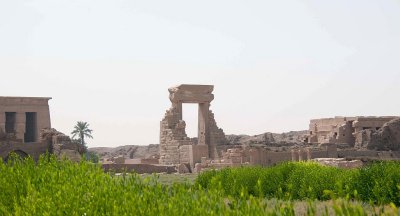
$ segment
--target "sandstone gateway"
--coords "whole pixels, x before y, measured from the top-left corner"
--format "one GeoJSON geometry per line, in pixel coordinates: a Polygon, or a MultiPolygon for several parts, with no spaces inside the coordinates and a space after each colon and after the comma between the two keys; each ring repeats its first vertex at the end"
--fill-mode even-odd
{"type": "Polygon", "coordinates": [[[169,89],[171,105],[160,125],[160,165],[179,165],[178,170],[184,165],[193,172],[197,172],[205,168],[216,168],[247,165],[258,165],[269,166],[284,161],[319,160],[318,158],[330,158],[327,163],[335,163],[339,166],[352,167],[361,165],[359,160],[352,161],[352,159],[369,160],[398,160],[400,156],[400,120],[398,116],[380,117],[340,117],[311,120],[309,133],[304,135],[304,141],[297,143],[273,143],[262,145],[247,145],[235,146],[229,144],[222,129],[218,128],[213,115],[209,108],[211,102],[214,98],[212,85],[180,85],[169,89]],[[186,125],[182,118],[182,103],[199,103],[198,128],[198,139],[188,137],[185,131],[186,125]]]}
{"type": "Polygon", "coordinates": [[[210,109],[210,104],[214,97],[212,93],[214,88],[212,85],[187,85],[183,84],[178,86],[169,88],[169,98],[172,104],[171,108],[167,110],[164,118],[160,124],[160,164],[168,165],[179,164],[190,164],[192,168],[196,163],[200,163],[202,159],[214,159],[218,158],[217,146],[222,145],[227,143],[223,130],[218,127],[214,118],[214,115],[210,109]],[[194,139],[191,139],[187,136],[185,131],[186,125],[182,118],[182,103],[196,103],[199,105],[198,118],[198,138],[196,143],[194,139]]]}

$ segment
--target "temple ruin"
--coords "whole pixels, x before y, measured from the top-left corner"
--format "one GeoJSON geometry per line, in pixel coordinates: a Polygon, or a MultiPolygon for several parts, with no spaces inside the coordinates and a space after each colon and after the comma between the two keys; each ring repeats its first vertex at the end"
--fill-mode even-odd
{"type": "Polygon", "coordinates": [[[51,128],[50,115],[48,101],[52,98],[44,97],[0,97],[0,131],[8,135],[6,136],[14,136],[18,140],[24,143],[34,143],[39,141],[39,133],[41,129],[47,128],[51,128]]]}
{"type": "Polygon", "coordinates": [[[83,149],[79,144],[75,143],[67,136],[56,130],[51,128],[50,114],[48,102],[51,98],[47,97],[0,97],[0,158],[6,161],[12,152],[22,157],[30,156],[34,159],[37,160],[41,154],[48,152],[60,157],[64,157],[65,156],[74,161],[79,161],[83,149]]]}
{"type": "Polygon", "coordinates": [[[386,123],[399,117],[394,116],[374,117],[366,117],[362,116],[360,117],[336,117],[332,118],[312,119],[309,126],[309,133],[304,140],[309,143],[327,143],[346,144],[351,147],[355,146],[356,142],[360,142],[357,139],[359,133],[365,130],[379,130],[386,123]]]}
{"type": "Polygon", "coordinates": [[[214,88],[212,85],[190,85],[185,84],[173,87],[168,89],[170,94],[169,98],[172,104],[171,108],[167,110],[164,118],[160,123],[160,164],[168,165],[179,164],[187,164],[194,168],[195,163],[200,163],[202,158],[211,159],[215,159],[219,157],[216,146],[227,143],[223,130],[218,127],[214,118],[214,115],[210,109],[210,104],[214,97],[212,93],[214,88]],[[198,118],[198,136],[197,141],[188,137],[185,130],[186,124],[182,117],[182,103],[196,103],[199,105],[198,118]]]}

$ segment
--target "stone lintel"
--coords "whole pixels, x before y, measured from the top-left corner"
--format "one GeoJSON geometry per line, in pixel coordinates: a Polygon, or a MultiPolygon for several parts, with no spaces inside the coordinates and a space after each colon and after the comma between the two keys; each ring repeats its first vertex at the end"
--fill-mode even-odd
{"type": "Polygon", "coordinates": [[[212,94],[198,94],[178,93],[174,93],[170,95],[170,98],[171,102],[190,103],[208,103],[210,102],[214,99],[214,95],[212,94]]]}
{"type": "Polygon", "coordinates": [[[49,97],[12,97],[0,96],[0,106],[6,106],[25,105],[48,105],[48,101],[53,98],[49,97]]]}
{"type": "Polygon", "coordinates": [[[214,86],[212,85],[202,85],[184,84],[180,84],[182,85],[175,86],[168,89],[170,93],[187,92],[197,93],[202,94],[211,94],[214,88],[214,86]]]}
{"type": "Polygon", "coordinates": [[[210,102],[214,99],[214,95],[212,93],[214,87],[211,85],[194,85],[182,84],[184,85],[180,85],[173,87],[169,88],[170,95],[169,99],[170,97],[171,102],[176,103],[203,103],[210,102]]]}

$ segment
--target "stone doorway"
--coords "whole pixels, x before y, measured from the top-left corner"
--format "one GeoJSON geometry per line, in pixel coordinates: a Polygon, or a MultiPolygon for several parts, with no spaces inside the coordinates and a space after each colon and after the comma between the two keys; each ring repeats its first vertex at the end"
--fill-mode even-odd
{"type": "Polygon", "coordinates": [[[218,128],[214,118],[214,114],[210,110],[210,103],[214,98],[212,85],[180,85],[175,87],[169,88],[169,98],[173,106],[166,112],[164,119],[160,123],[160,164],[175,164],[186,163],[192,165],[201,161],[201,158],[214,159],[219,157],[216,146],[226,144],[227,142],[225,135],[222,129],[218,128]],[[197,141],[195,142],[186,135],[186,123],[182,117],[184,103],[191,103],[198,104],[198,108],[197,141]]]}
{"type": "Polygon", "coordinates": [[[25,129],[24,140],[26,143],[29,142],[36,142],[37,138],[37,114],[34,112],[27,112],[26,115],[26,120],[25,129]]]}

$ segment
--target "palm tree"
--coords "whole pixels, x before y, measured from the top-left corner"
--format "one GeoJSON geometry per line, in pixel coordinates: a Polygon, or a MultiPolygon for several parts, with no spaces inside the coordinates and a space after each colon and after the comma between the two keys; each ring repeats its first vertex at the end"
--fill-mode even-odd
{"type": "Polygon", "coordinates": [[[85,137],[89,138],[93,138],[92,134],[93,130],[89,129],[89,124],[86,122],[78,121],[76,125],[74,126],[74,130],[70,133],[74,136],[71,137],[74,138],[77,136],[78,136],[78,139],[82,145],[83,146],[85,146],[85,137]]]}

